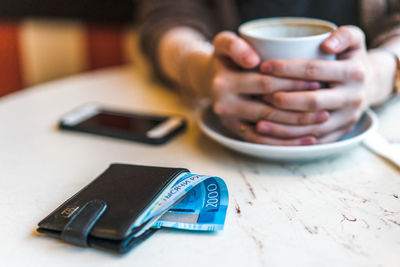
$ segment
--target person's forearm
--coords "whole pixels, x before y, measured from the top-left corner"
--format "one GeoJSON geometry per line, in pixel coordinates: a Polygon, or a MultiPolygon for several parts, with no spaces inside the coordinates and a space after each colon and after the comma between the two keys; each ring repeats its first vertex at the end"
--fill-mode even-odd
{"type": "Polygon", "coordinates": [[[207,69],[213,50],[213,46],[206,40],[202,34],[194,29],[187,27],[177,27],[166,32],[162,38],[158,47],[158,57],[161,68],[165,75],[172,81],[185,90],[188,95],[203,96],[206,94],[208,69],[207,69]]]}
{"type": "Polygon", "coordinates": [[[369,104],[372,106],[381,104],[391,96],[393,91],[394,85],[394,76],[396,67],[396,63],[393,55],[384,49],[386,49],[400,56],[400,35],[387,41],[375,49],[371,49],[368,54],[373,66],[375,66],[375,72],[376,78],[379,82],[379,87],[368,95],[369,100],[369,104]]]}

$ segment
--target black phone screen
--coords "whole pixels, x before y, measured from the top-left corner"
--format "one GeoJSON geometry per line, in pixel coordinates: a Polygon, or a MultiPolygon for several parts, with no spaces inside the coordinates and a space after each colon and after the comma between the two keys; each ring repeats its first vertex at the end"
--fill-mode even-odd
{"type": "Polygon", "coordinates": [[[144,134],[148,131],[153,128],[158,124],[165,120],[165,118],[150,118],[130,116],[123,115],[104,112],[100,112],[94,116],[84,121],[79,124],[80,127],[95,129],[108,129],[118,131],[128,132],[133,133],[140,133],[144,134]]]}
{"type": "Polygon", "coordinates": [[[60,122],[60,128],[63,129],[88,133],[122,139],[151,144],[163,144],[185,129],[186,123],[184,119],[178,116],[163,116],[146,114],[122,112],[95,107],[95,109],[88,107],[81,108],[66,115],[60,122]]]}

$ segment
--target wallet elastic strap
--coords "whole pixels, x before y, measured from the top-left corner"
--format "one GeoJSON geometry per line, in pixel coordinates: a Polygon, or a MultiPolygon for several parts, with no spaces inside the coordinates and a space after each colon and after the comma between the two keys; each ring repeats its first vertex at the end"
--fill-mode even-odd
{"type": "Polygon", "coordinates": [[[88,235],[98,219],[99,219],[106,209],[107,205],[104,201],[97,200],[93,200],[88,202],[77,211],[65,226],[61,234],[61,239],[65,241],[76,245],[85,247],[88,246],[87,239],[88,235]]]}

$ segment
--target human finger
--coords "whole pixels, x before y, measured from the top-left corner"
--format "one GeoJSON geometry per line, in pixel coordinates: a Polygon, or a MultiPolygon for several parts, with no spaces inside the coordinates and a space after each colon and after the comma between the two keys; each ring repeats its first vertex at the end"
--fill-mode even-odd
{"type": "Polygon", "coordinates": [[[261,144],[277,146],[298,146],[313,145],[317,144],[317,139],[313,136],[306,136],[298,138],[288,139],[283,139],[275,138],[258,134],[254,129],[250,129],[247,133],[246,137],[245,138],[246,141],[261,144]]]}
{"type": "Polygon", "coordinates": [[[234,33],[229,31],[223,31],[215,36],[213,41],[214,49],[214,53],[218,56],[226,56],[232,59],[235,63],[244,68],[253,68],[257,66],[260,62],[260,58],[253,48],[244,40],[238,36],[234,33]]]}
{"type": "Polygon", "coordinates": [[[359,63],[350,61],[332,61],[316,59],[290,59],[286,60],[272,60],[264,61],[260,66],[260,71],[263,73],[270,74],[275,76],[305,80],[327,82],[335,82],[362,81],[364,78],[364,68],[359,63]]]}
{"type": "Polygon", "coordinates": [[[350,132],[354,127],[354,125],[349,125],[351,126],[348,126],[333,132],[326,135],[322,137],[317,139],[318,144],[332,143],[333,142],[337,141],[344,136],[350,132]]]}
{"type": "Polygon", "coordinates": [[[298,138],[290,139],[282,139],[260,135],[260,134],[256,132],[254,126],[253,126],[233,117],[221,117],[221,123],[233,133],[242,139],[248,142],[260,144],[279,146],[290,146],[313,145],[317,143],[316,138],[312,136],[306,136],[298,138]]]}
{"type": "Polygon", "coordinates": [[[353,125],[357,122],[359,117],[361,113],[359,110],[351,109],[347,109],[331,113],[330,119],[323,123],[314,125],[307,125],[303,126],[293,125],[287,125],[273,122],[269,121],[261,121],[257,123],[256,128],[258,133],[274,137],[285,138],[295,138],[303,136],[311,135],[320,138],[345,126],[353,125]]]}
{"type": "Polygon", "coordinates": [[[243,94],[270,94],[279,91],[307,90],[315,90],[320,88],[319,82],[302,80],[294,79],[289,79],[271,76],[262,74],[255,72],[245,72],[231,71],[228,78],[234,85],[230,87],[232,92],[243,94]]]}
{"type": "Polygon", "coordinates": [[[337,30],[333,31],[331,35],[322,43],[321,48],[326,52],[334,54],[344,53],[346,50],[351,50],[364,49],[366,45],[365,44],[365,35],[361,29],[355,26],[349,25],[347,26],[340,26],[337,30]]]}
{"type": "Polygon", "coordinates": [[[221,116],[232,116],[255,123],[261,120],[266,120],[285,124],[298,125],[316,124],[324,122],[329,119],[329,112],[323,110],[312,112],[296,112],[278,109],[270,105],[260,102],[249,100],[238,96],[237,98],[232,100],[234,102],[224,101],[219,101],[214,104],[214,111],[221,116]]]}
{"type": "Polygon", "coordinates": [[[363,102],[365,97],[363,91],[359,90],[351,90],[345,87],[342,88],[338,87],[337,88],[327,89],[323,89],[315,91],[286,92],[277,92],[267,99],[275,106],[281,109],[300,111],[332,110],[348,107],[360,106],[363,102]]]}

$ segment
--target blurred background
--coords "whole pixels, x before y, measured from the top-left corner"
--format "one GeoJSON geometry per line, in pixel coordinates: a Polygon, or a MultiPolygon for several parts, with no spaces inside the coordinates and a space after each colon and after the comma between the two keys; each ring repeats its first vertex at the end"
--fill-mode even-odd
{"type": "Polygon", "coordinates": [[[108,0],[17,0],[0,0],[0,97],[33,85],[86,71],[130,63],[134,62],[137,49],[137,35],[135,34],[134,15],[135,5],[133,0],[120,0],[116,1],[108,0]]]}

